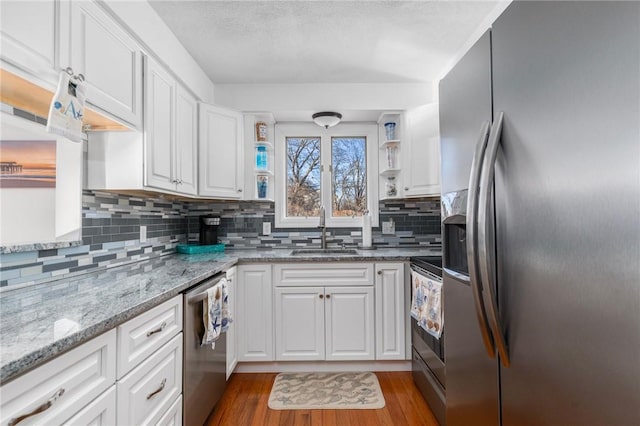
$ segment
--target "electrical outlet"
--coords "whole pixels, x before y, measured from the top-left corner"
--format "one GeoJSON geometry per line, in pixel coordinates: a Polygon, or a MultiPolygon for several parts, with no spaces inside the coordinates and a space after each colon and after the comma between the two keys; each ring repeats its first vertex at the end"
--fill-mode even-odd
{"type": "Polygon", "coordinates": [[[392,221],[382,222],[382,234],[394,234],[395,232],[395,225],[394,221],[390,220],[392,221]]]}
{"type": "Polygon", "coordinates": [[[263,235],[270,235],[271,233],[271,223],[269,222],[263,222],[263,235]]]}
{"type": "Polygon", "coordinates": [[[147,226],[143,225],[141,225],[140,228],[140,235],[139,239],[141,243],[146,242],[147,240],[147,226]]]}

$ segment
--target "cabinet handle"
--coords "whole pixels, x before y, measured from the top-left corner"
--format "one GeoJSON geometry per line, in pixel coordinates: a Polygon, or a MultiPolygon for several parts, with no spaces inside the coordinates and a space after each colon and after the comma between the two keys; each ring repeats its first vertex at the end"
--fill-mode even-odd
{"type": "Polygon", "coordinates": [[[238,189],[238,190],[236,191],[240,193],[244,191],[242,189],[238,189]]]}
{"type": "Polygon", "coordinates": [[[409,187],[404,187],[404,190],[407,191],[409,190],[409,187]]]}
{"type": "Polygon", "coordinates": [[[323,293],[322,295],[321,293],[319,296],[320,299],[323,299],[324,297],[323,293]]]}
{"type": "Polygon", "coordinates": [[[152,336],[152,335],[160,332],[163,331],[167,324],[165,323],[167,322],[163,322],[158,328],[147,332],[146,336],[148,337],[152,336]]]}
{"type": "Polygon", "coordinates": [[[377,273],[378,275],[382,275],[382,270],[378,270],[377,273]]]}
{"type": "Polygon", "coordinates": [[[166,384],[166,378],[164,378],[161,383],[159,388],[147,395],[146,399],[149,400],[159,393],[163,390],[166,384]]]}
{"type": "Polygon", "coordinates": [[[331,295],[329,294],[327,294],[326,297],[326,299],[330,299],[331,295]]]}
{"type": "Polygon", "coordinates": [[[177,185],[178,184],[182,185],[183,184],[183,180],[182,179],[178,179],[177,181],[177,185]]]}
{"type": "Polygon", "coordinates": [[[53,394],[49,400],[37,407],[29,413],[21,415],[12,419],[8,422],[8,426],[14,426],[26,419],[33,416],[43,412],[49,409],[57,399],[58,399],[65,393],[65,389],[61,388],[53,394]]]}

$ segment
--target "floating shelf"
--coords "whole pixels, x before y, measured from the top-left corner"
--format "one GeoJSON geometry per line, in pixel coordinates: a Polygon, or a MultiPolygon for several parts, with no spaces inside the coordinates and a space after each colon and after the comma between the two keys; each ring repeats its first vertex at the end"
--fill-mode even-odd
{"type": "Polygon", "coordinates": [[[399,145],[401,141],[399,140],[387,140],[382,143],[381,148],[382,149],[386,148],[388,146],[395,146],[399,145]]]}
{"type": "Polygon", "coordinates": [[[386,169],[380,172],[380,175],[385,177],[394,176],[400,172],[400,169],[398,168],[394,168],[392,169],[386,169]]]}
{"type": "Polygon", "coordinates": [[[274,174],[272,170],[266,169],[254,169],[254,173],[257,175],[264,175],[273,176],[274,174]]]}
{"type": "Polygon", "coordinates": [[[271,142],[267,141],[255,141],[255,145],[258,146],[264,146],[268,148],[273,148],[273,144],[271,142]]]}

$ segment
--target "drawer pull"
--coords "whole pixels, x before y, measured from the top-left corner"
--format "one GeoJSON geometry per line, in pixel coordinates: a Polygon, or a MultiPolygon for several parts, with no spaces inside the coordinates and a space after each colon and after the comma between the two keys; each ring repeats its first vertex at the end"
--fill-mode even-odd
{"type": "Polygon", "coordinates": [[[146,336],[148,337],[152,336],[152,335],[160,332],[163,331],[167,324],[166,325],[166,321],[165,321],[156,329],[147,332],[146,336]]]}
{"type": "Polygon", "coordinates": [[[328,293],[326,296],[326,299],[330,299],[331,297],[330,293],[329,295],[328,293]]]}
{"type": "Polygon", "coordinates": [[[58,399],[65,393],[65,389],[61,388],[53,394],[51,398],[48,401],[37,407],[31,412],[14,418],[9,421],[8,426],[14,426],[26,419],[33,416],[41,413],[49,409],[57,399],[58,399]]]}
{"type": "Polygon", "coordinates": [[[166,379],[167,378],[163,379],[159,388],[147,395],[147,400],[149,400],[159,393],[163,390],[166,384],[166,379]]]}

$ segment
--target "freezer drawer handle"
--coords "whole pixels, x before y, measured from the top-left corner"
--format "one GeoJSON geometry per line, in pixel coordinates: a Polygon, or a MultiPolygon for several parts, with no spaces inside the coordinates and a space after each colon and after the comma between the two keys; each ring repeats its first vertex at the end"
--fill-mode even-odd
{"type": "Polygon", "coordinates": [[[159,393],[165,388],[166,382],[166,378],[164,378],[161,383],[159,388],[147,395],[146,399],[149,400],[159,393]]]}
{"type": "Polygon", "coordinates": [[[486,284],[485,300],[493,336],[503,367],[510,367],[510,361],[497,306],[496,287],[492,279],[492,269],[493,261],[491,254],[496,252],[492,245],[489,237],[491,230],[490,225],[494,222],[494,218],[490,217],[492,209],[492,203],[491,190],[494,186],[495,164],[503,126],[504,113],[500,112],[492,127],[485,155],[480,179],[478,213],[478,257],[482,282],[486,284]]]}
{"type": "Polygon", "coordinates": [[[157,333],[162,332],[165,328],[167,324],[165,320],[158,328],[157,328],[146,333],[146,336],[149,337],[157,333]]]}
{"type": "Polygon", "coordinates": [[[21,415],[12,419],[8,422],[8,426],[14,426],[26,419],[33,416],[41,413],[49,409],[53,404],[58,399],[65,393],[65,389],[61,388],[53,394],[49,400],[37,407],[29,413],[21,415]]]}
{"type": "Polygon", "coordinates": [[[490,358],[495,358],[495,354],[494,345],[490,330],[486,312],[482,297],[482,283],[477,266],[477,235],[478,193],[478,189],[481,173],[483,160],[486,150],[490,125],[489,121],[485,121],[482,126],[480,137],[476,144],[476,148],[472,162],[469,182],[467,202],[466,234],[467,257],[469,272],[469,279],[473,297],[476,315],[485,348],[490,358]]]}

